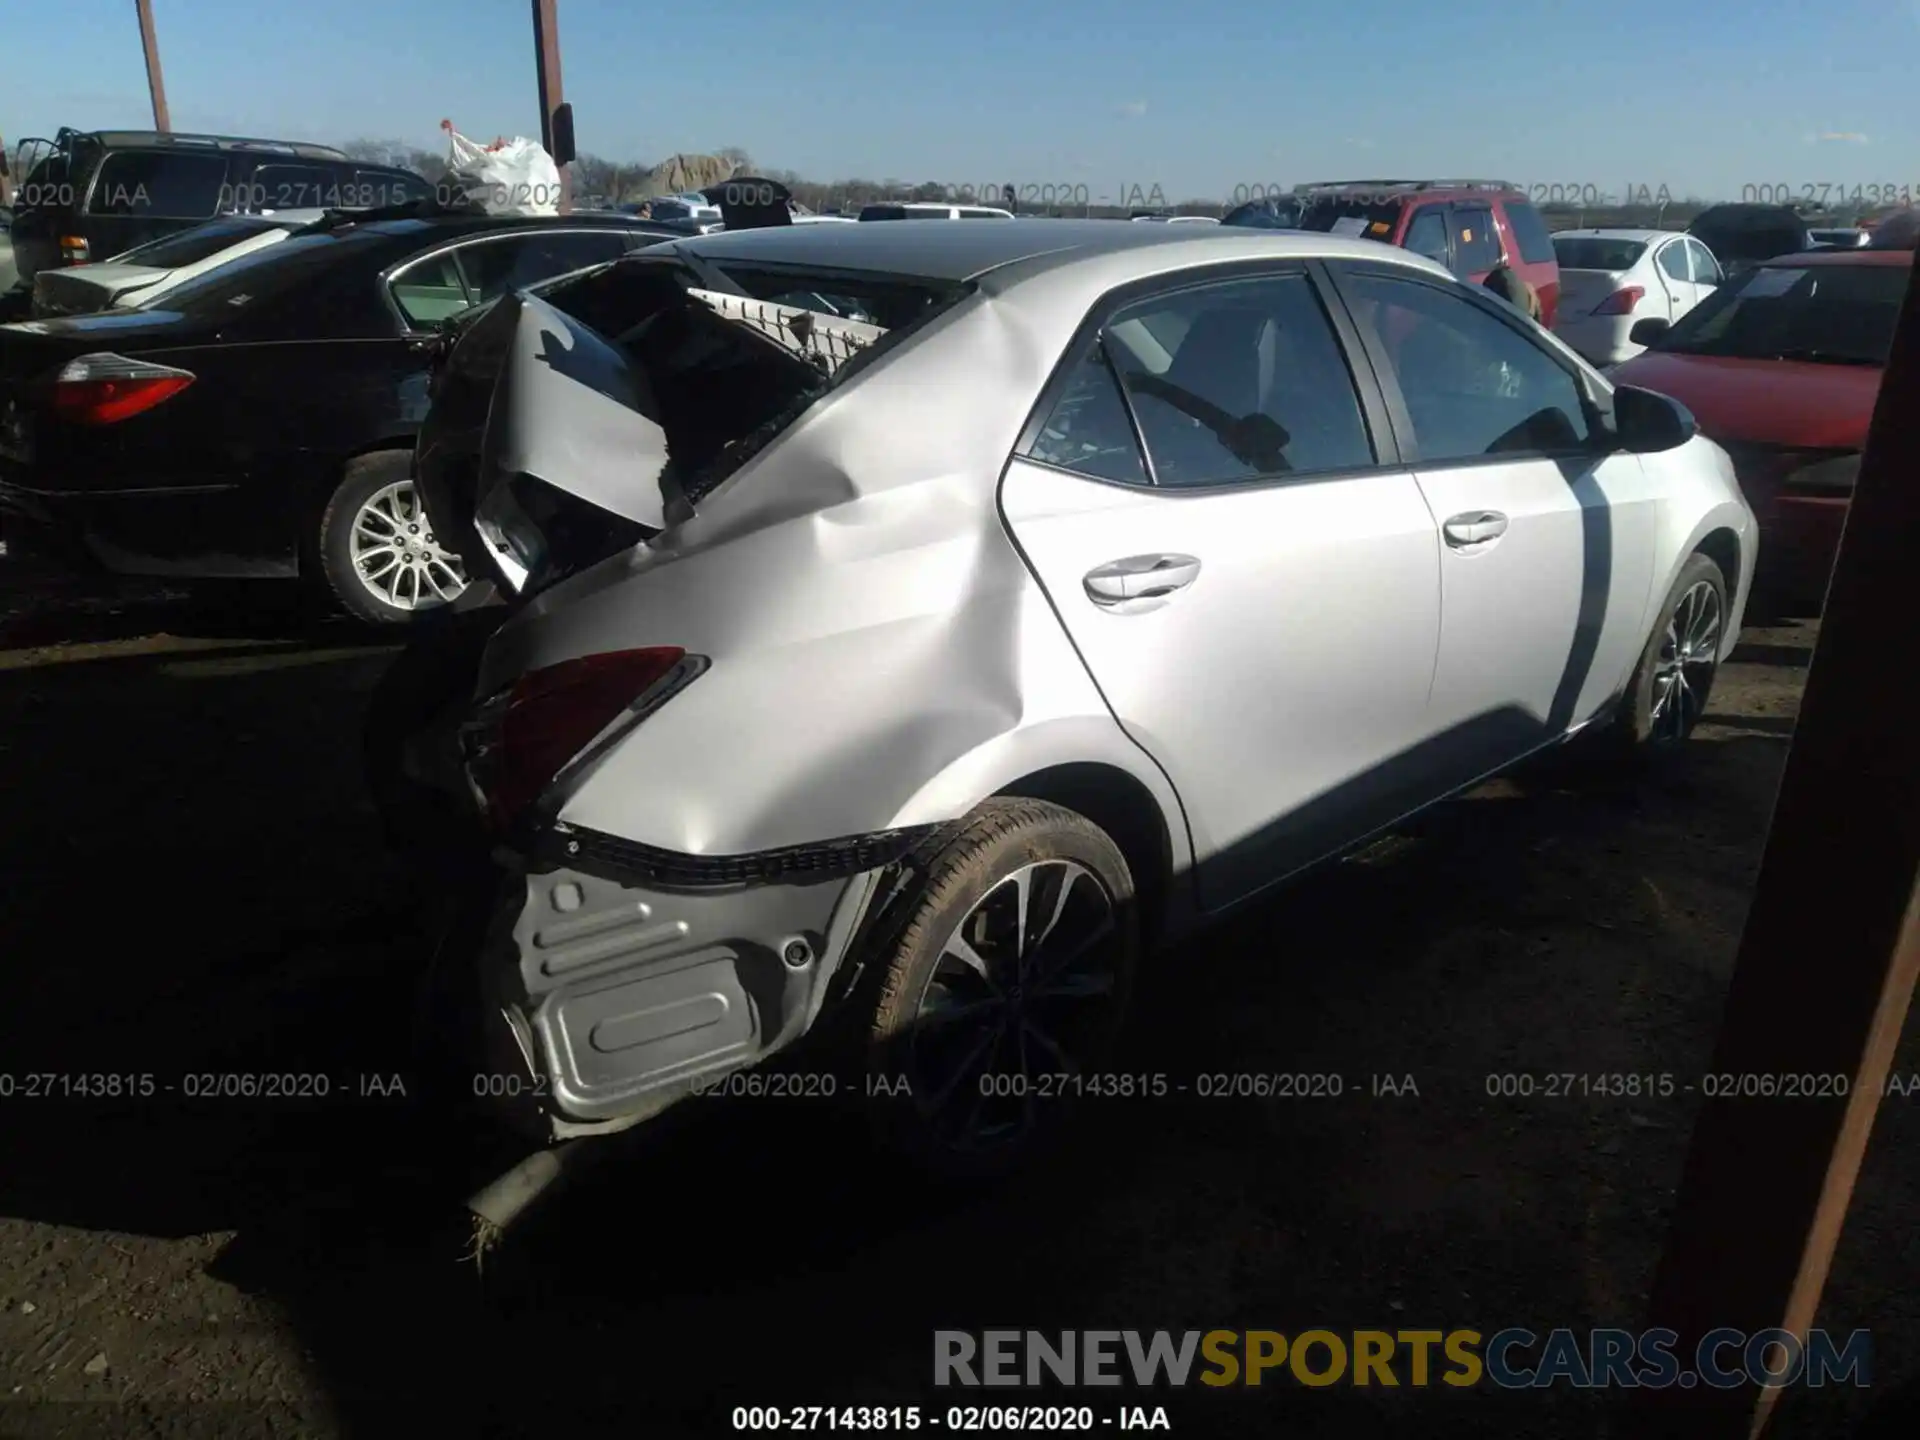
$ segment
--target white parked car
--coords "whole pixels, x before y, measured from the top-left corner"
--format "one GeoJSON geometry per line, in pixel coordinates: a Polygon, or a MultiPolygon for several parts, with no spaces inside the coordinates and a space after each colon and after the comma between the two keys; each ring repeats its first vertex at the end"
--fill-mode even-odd
{"type": "Polygon", "coordinates": [[[956,205],[937,203],[903,202],[870,204],[863,207],[857,218],[862,221],[949,219],[1014,219],[1012,212],[1003,208],[977,205],[956,205]]]}
{"type": "Polygon", "coordinates": [[[1573,349],[1597,365],[1613,365],[1640,354],[1644,348],[1628,339],[1635,322],[1653,317],[1674,323],[1705,298],[1724,280],[1722,269],[1710,250],[1698,238],[1671,231],[1643,229],[1579,229],[1560,232],[1551,237],[1560,271],[1560,290],[1554,332],[1573,349]]]}
{"type": "Polygon", "coordinates": [[[100,262],[38,271],[34,278],[32,312],[37,319],[98,312],[113,308],[148,305],[181,285],[235,259],[278,242],[327,214],[323,209],[299,209],[256,215],[230,215],[153,241],[100,262]]]}

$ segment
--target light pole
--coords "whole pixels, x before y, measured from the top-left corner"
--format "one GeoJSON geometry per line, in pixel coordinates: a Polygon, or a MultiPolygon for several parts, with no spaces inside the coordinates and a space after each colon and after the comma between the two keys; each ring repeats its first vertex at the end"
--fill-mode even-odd
{"type": "Polygon", "coordinates": [[[150,0],[135,0],[142,40],[155,128],[160,133],[170,133],[170,122],[150,0]]]}
{"type": "Polygon", "coordinates": [[[557,27],[557,0],[532,0],[541,124],[541,143],[558,167],[560,182],[559,213],[570,213],[572,193],[570,164],[574,157],[571,113],[564,103],[560,52],[557,27]]]}

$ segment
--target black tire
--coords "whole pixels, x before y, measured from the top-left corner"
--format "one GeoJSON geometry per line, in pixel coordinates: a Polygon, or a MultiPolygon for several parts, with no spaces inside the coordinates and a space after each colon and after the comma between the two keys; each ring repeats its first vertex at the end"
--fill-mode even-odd
{"type": "MultiPolygon", "coordinates": [[[[876,1132],[883,1146],[939,1181],[992,1178],[1017,1166],[1069,1115],[1075,1087],[1038,1076],[1101,1074],[1124,1017],[1141,944],[1133,880],[1123,855],[1106,833],[1074,811],[1036,800],[1009,798],[986,801],[964,822],[935,836],[909,864],[916,879],[874,941],[862,978],[866,1087],[876,1132]],[[1057,912],[1061,929],[1093,921],[1098,892],[1104,892],[1113,929],[1090,953],[1095,974],[1112,980],[1108,998],[1066,1000],[1074,1019],[1062,1035],[1075,1062],[1070,1072],[1035,1040],[1024,1091],[1035,1103],[1020,1131],[991,1143],[953,1138],[943,1124],[952,1112],[937,1106],[930,1056],[949,1040],[949,1027],[928,1023],[924,1005],[938,976],[942,995],[960,976],[941,955],[953,933],[988,895],[1025,866],[1060,861],[1080,869],[1079,875],[1051,866],[1029,882],[1038,896],[1056,883],[1069,897],[1057,912]]],[[[949,1105],[984,1097],[983,1109],[997,1114],[1013,1096],[987,1095],[999,1076],[1017,1073],[1000,1055],[1001,1039],[970,1083],[950,1066],[949,1105]]],[[[1014,985],[992,991],[1016,1006],[1037,1025],[1056,1023],[1038,983],[1028,998],[1014,985]]],[[[987,967],[1009,980],[1018,961],[996,949],[987,967]]],[[[1005,1016],[995,1023],[1025,1046],[1030,1032],[1005,1016]]],[[[968,1042],[954,1035],[956,1050],[968,1042]]]]}
{"type": "Polygon", "coordinates": [[[349,461],[320,518],[316,547],[319,572],[336,604],[360,621],[383,626],[405,626],[446,606],[436,605],[412,609],[390,603],[375,593],[357,573],[351,547],[355,519],[365,504],[386,487],[412,480],[412,454],[407,451],[378,451],[349,461]]]}
{"type": "Polygon", "coordinates": [[[1688,618],[1678,613],[1703,586],[1710,588],[1715,617],[1714,647],[1723,641],[1728,611],[1726,580],[1717,563],[1698,551],[1688,558],[1663,602],[1655,624],[1633,674],[1615,723],[1613,737],[1621,750],[1648,757],[1663,757],[1680,751],[1706,709],[1718,666],[1716,661],[1683,667],[1688,683],[1665,709],[1658,706],[1661,675],[1669,660],[1670,630],[1688,618]]]}

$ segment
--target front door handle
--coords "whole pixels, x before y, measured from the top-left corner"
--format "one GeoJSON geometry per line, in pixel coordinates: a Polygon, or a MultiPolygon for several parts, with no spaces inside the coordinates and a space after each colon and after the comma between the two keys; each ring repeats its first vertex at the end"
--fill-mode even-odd
{"type": "Polygon", "coordinates": [[[1483,545],[1497,539],[1505,533],[1508,526],[1508,518],[1499,512],[1481,511],[1464,513],[1450,518],[1444,523],[1443,532],[1448,544],[1456,548],[1465,548],[1483,545]]]}
{"type": "Polygon", "coordinates": [[[1192,583],[1200,573],[1201,563],[1196,557],[1178,554],[1153,554],[1125,558],[1107,563],[1087,573],[1083,581],[1086,593],[1095,604],[1111,608],[1133,601],[1161,600],[1192,583]]]}

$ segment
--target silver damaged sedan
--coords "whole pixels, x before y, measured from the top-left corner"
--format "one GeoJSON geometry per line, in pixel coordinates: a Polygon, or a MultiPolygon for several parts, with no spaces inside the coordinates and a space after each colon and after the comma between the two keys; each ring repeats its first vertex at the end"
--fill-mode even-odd
{"type": "Polygon", "coordinates": [[[997,225],[784,227],[679,240],[501,301],[461,334],[443,365],[419,455],[420,484],[441,535],[459,529],[508,602],[467,695],[424,738],[490,831],[492,895],[457,956],[507,1109],[543,1142],[625,1128],[805,1040],[819,1057],[755,1075],[872,1097],[884,1134],[941,1174],[999,1169],[1102,1077],[1142,954],[1455,791],[1584,730],[1625,750],[1667,751],[1686,739],[1737,636],[1758,538],[1727,458],[1670,399],[1611,384],[1546,331],[1428,260],[1356,238],[1222,228],[1027,220],[997,225]]]}

